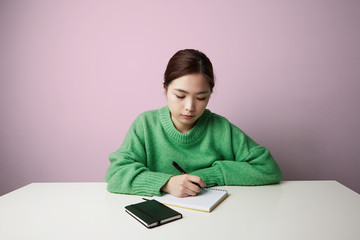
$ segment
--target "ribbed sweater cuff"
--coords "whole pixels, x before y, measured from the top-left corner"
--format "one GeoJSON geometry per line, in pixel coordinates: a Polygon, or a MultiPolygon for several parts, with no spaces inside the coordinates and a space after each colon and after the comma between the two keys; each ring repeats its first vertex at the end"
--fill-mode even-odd
{"type": "Polygon", "coordinates": [[[153,172],[147,171],[149,172],[144,172],[140,174],[136,177],[136,183],[134,183],[134,189],[133,187],[134,192],[139,195],[150,196],[158,195],[159,196],[162,194],[160,190],[167,182],[172,175],[158,172],[153,172]]]}
{"type": "Polygon", "coordinates": [[[190,173],[190,174],[198,176],[204,181],[208,188],[209,187],[216,186],[216,185],[220,186],[224,185],[224,181],[223,176],[221,170],[219,166],[214,166],[207,168],[198,170],[190,173]]]}

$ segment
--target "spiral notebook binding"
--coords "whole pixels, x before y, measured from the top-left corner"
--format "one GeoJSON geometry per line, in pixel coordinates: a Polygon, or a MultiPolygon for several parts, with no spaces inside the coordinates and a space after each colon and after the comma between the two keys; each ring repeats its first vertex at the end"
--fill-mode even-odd
{"type": "Polygon", "coordinates": [[[224,189],[214,188],[206,188],[206,187],[202,189],[207,190],[212,190],[226,192],[228,191],[224,189]]]}

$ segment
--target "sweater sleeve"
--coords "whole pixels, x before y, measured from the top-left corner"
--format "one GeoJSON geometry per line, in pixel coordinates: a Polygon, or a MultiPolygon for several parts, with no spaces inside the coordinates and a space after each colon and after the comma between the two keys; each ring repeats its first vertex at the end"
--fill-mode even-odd
{"type": "Polygon", "coordinates": [[[105,179],[108,184],[107,188],[109,192],[118,193],[140,195],[147,196],[160,195],[162,194],[160,190],[162,186],[166,184],[166,183],[172,175],[159,172],[150,171],[147,167],[147,161],[146,152],[144,146],[145,145],[143,137],[141,135],[141,125],[139,121],[135,121],[128,132],[123,143],[118,151],[114,152],[109,155],[110,164],[105,179]]]}
{"type": "Polygon", "coordinates": [[[231,134],[234,159],[217,160],[209,167],[192,172],[191,174],[201,177],[207,186],[224,185],[259,185],[274,184],[280,182],[282,176],[281,171],[268,149],[259,145],[239,129],[235,126],[231,124],[231,134]]]}

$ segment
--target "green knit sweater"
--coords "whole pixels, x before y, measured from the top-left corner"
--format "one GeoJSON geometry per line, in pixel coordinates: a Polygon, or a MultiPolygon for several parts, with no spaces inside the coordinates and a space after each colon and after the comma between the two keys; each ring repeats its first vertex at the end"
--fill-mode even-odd
{"type": "Polygon", "coordinates": [[[128,132],[119,150],[109,155],[110,164],[104,181],[108,182],[108,191],[118,193],[152,196],[163,194],[160,190],[167,182],[169,178],[180,173],[172,165],[172,161],[176,161],[187,173],[201,177],[208,187],[219,185],[260,185],[278,183],[281,179],[281,171],[268,150],[256,143],[239,129],[223,117],[206,110],[189,133],[183,134],[175,128],[171,120],[169,110],[167,106],[160,109],[146,112],[137,117],[128,132]]]}

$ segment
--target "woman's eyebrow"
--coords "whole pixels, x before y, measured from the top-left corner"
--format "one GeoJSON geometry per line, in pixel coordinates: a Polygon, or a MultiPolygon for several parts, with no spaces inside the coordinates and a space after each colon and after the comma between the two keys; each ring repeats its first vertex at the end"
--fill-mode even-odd
{"type": "MultiPolygon", "coordinates": [[[[186,91],[182,89],[174,89],[174,90],[179,92],[188,94],[189,92],[186,91]]],[[[208,91],[203,91],[196,93],[198,95],[203,94],[207,94],[211,92],[208,91]]]]}

